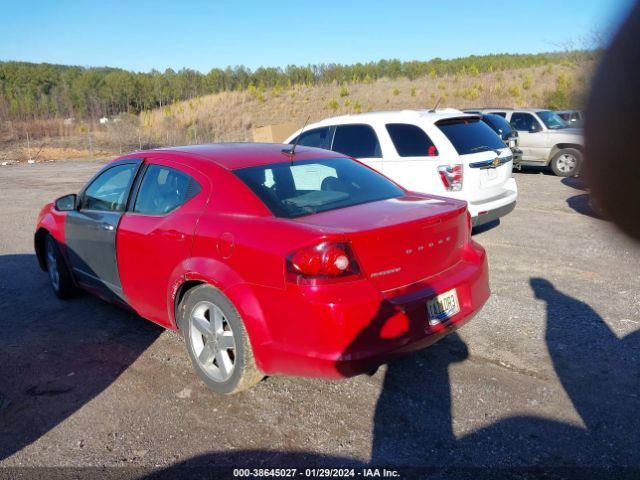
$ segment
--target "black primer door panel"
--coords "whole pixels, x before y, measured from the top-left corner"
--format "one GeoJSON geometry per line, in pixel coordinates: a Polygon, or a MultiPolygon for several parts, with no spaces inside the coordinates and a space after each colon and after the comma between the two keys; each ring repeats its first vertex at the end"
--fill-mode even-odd
{"type": "Polygon", "coordinates": [[[134,160],[126,163],[118,163],[101,172],[94,178],[80,195],[80,209],[67,214],[65,226],[65,240],[73,272],[78,282],[104,295],[126,301],[123,295],[117,264],[116,247],[116,236],[118,224],[125,210],[132,185],[142,160],[134,160]]]}

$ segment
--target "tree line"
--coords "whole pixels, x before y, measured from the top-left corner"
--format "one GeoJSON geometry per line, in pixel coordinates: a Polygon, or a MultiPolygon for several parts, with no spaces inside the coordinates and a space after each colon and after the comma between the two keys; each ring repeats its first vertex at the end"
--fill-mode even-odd
{"type": "Polygon", "coordinates": [[[487,72],[569,62],[573,63],[594,59],[598,52],[587,50],[531,54],[505,54],[474,56],[448,60],[437,58],[427,61],[402,61],[395,59],[349,65],[329,64],[300,66],[290,65],[285,68],[261,67],[253,70],[241,65],[224,69],[214,68],[207,73],[185,68],[178,71],[171,69],[141,73],[114,68],[98,68],[8,61],[0,63],[0,120],[24,120],[73,117],[94,119],[126,112],[135,113],[203,95],[227,91],[243,91],[252,86],[258,88],[288,87],[296,85],[314,86],[319,84],[368,82],[381,78],[402,78],[416,79],[427,76],[432,77],[455,74],[472,76],[487,72]]]}

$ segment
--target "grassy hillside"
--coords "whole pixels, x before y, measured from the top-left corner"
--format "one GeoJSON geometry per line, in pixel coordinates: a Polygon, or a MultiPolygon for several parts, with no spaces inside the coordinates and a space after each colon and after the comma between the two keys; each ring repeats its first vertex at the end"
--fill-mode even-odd
{"type": "Polygon", "coordinates": [[[353,82],[337,82],[314,85],[306,84],[268,87],[251,85],[244,91],[228,91],[197,97],[136,114],[121,114],[105,125],[79,120],[65,125],[62,118],[4,122],[0,131],[0,161],[24,161],[31,157],[37,161],[108,156],[141,148],[198,143],[252,140],[251,128],[267,124],[293,122],[302,125],[308,116],[311,122],[332,116],[370,111],[432,108],[440,98],[440,107],[462,108],[488,106],[503,107],[530,106],[556,109],[581,106],[595,62],[581,59],[540,66],[481,72],[476,70],[438,75],[431,73],[415,79],[403,78],[365,79],[353,82]]]}
{"type": "Polygon", "coordinates": [[[507,107],[532,106],[558,109],[581,105],[593,64],[585,62],[580,64],[551,65],[489,73],[460,75],[426,76],[417,80],[401,79],[382,79],[366,83],[337,83],[312,87],[298,86],[289,88],[251,89],[246,92],[227,92],[202,97],[140,114],[138,127],[147,142],[170,145],[174,144],[252,140],[250,131],[252,127],[274,123],[294,122],[302,125],[308,116],[311,122],[331,116],[381,110],[414,109],[432,108],[440,98],[440,107],[466,108],[484,106],[507,107]]]}

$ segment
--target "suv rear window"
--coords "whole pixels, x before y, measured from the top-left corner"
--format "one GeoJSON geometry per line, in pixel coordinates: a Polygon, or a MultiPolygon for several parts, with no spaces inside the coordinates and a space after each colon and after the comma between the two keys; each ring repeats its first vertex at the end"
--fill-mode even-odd
{"type": "Polygon", "coordinates": [[[438,152],[434,144],[422,128],[411,124],[387,124],[386,128],[389,134],[398,154],[402,157],[414,157],[437,156],[438,152]]]}
{"type": "Polygon", "coordinates": [[[337,152],[357,158],[381,158],[381,150],[377,136],[375,132],[371,126],[363,124],[350,124],[348,125],[338,125],[336,129],[331,149],[337,152]]]}
{"type": "Polygon", "coordinates": [[[436,124],[449,140],[460,155],[475,153],[483,151],[492,150],[505,149],[505,145],[497,134],[487,125],[478,118],[451,118],[438,121],[436,124]]]}
{"type": "Polygon", "coordinates": [[[488,124],[495,131],[500,135],[503,140],[508,139],[510,135],[513,130],[512,126],[507,122],[505,118],[501,116],[492,114],[485,114],[482,118],[484,122],[488,124]]]}
{"type": "Polygon", "coordinates": [[[343,159],[311,160],[280,163],[238,169],[233,172],[257,195],[276,217],[293,218],[355,205],[404,196],[404,191],[399,187],[381,175],[353,160],[345,158],[343,159]]]}

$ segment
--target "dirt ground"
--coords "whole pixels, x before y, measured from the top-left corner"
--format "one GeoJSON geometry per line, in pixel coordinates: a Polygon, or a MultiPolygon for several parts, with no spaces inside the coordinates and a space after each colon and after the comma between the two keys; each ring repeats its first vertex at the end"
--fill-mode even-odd
{"type": "Polygon", "coordinates": [[[177,478],[186,472],[212,478],[234,475],[231,468],[297,468],[296,476],[321,476],[307,469],[326,465],[355,467],[355,476],[366,475],[366,468],[387,468],[434,479],[462,471],[475,478],[571,478],[639,478],[640,461],[640,246],[620,236],[610,224],[592,215],[579,182],[536,171],[514,173],[521,191],[516,211],[474,236],[488,251],[492,296],[479,315],[464,328],[431,348],[381,368],[374,376],[361,376],[339,382],[272,376],[245,393],[225,398],[208,391],[192,371],[182,340],[149,322],[87,295],[67,302],[56,300],[33,254],[33,230],[39,208],[57,196],[77,191],[102,163],[74,161],[0,167],[0,478],[62,478],[73,473],[81,477],[177,478]],[[66,467],[50,471],[32,467],[66,467]]]}

